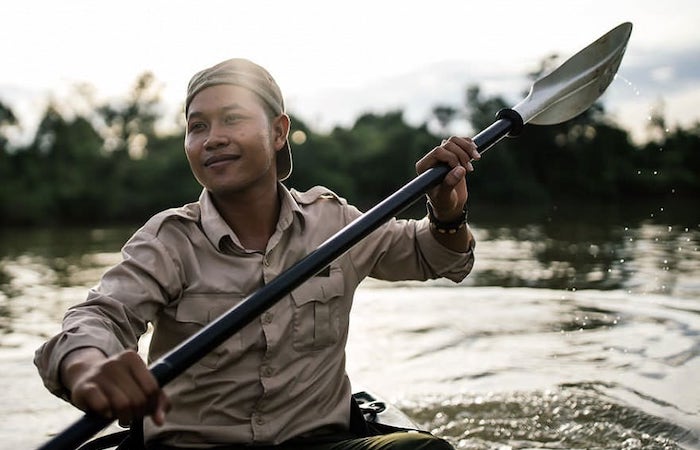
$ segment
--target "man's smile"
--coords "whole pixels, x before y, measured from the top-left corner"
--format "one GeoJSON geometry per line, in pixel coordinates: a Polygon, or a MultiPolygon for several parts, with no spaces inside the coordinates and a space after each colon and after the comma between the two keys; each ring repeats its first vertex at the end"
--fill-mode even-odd
{"type": "Polygon", "coordinates": [[[237,154],[219,154],[208,157],[205,161],[204,166],[209,167],[226,163],[240,159],[241,156],[237,154]]]}

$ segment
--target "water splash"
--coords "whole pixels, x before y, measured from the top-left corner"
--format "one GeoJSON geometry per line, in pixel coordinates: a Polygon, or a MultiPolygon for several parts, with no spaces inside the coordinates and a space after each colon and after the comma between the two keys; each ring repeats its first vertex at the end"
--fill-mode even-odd
{"type": "Polygon", "coordinates": [[[635,449],[666,450],[690,448],[700,445],[700,438],[689,430],[660,417],[646,413],[609,394],[618,390],[621,386],[598,383],[579,383],[559,386],[555,389],[545,391],[498,393],[482,395],[458,395],[451,398],[401,406],[407,413],[427,429],[451,442],[458,449],[500,450],[535,449],[635,449]]]}

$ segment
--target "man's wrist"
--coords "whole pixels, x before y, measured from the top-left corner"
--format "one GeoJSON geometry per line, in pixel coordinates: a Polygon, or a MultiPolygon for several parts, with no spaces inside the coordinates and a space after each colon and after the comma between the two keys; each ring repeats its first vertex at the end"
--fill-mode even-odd
{"type": "Polygon", "coordinates": [[[426,204],[429,220],[431,228],[441,234],[454,234],[466,227],[467,219],[467,207],[466,202],[459,215],[449,220],[437,219],[434,209],[429,200],[426,204]]]}
{"type": "Polygon", "coordinates": [[[96,362],[106,358],[103,352],[97,348],[93,347],[82,347],[70,351],[62,360],[59,367],[59,381],[67,391],[71,392],[76,381],[82,374],[88,368],[96,362]]]}

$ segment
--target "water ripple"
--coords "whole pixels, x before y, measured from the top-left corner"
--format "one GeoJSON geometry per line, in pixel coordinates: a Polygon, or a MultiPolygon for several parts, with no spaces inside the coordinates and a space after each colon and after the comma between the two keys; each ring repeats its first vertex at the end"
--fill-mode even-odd
{"type": "Polygon", "coordinates": [[[427,429],[451,442],[458,449],[490,450],[543,449],[623,449],[628,450],[639,449],[662,450],[700,448],[700,437],[692,431],[667,420],[663,417],[644,412],[609,394],[620,386],[597,383],[563,384],[552,390],[479,395],[458,395],[452,398],[402,405],[404,410],[427,429]]]}

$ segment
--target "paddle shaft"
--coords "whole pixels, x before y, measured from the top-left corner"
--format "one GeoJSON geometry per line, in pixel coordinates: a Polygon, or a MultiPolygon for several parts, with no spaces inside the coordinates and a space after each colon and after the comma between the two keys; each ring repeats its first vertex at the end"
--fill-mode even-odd
{"type": "MultiPolygon", "coordinates": [[[[204,356],[255,319],[294,289],[320,271],[381,225],[420,199],[428,189],[439,183],[449,171],[448,166],[437,166],[426,171],[342,229],[315,250],[300,260],[273,280],[153,363],[150,369],[161,387],[167,384],[204,356]]],[[[111,420],[91,414],[87,414],[43,445],[38,450],[73,450],[110,424],[111,420]]],[[[521,125],[516,118],[499,115],[500,118],[473,138],[480,152],[487,150],[514,129],[521,125]]]]}

